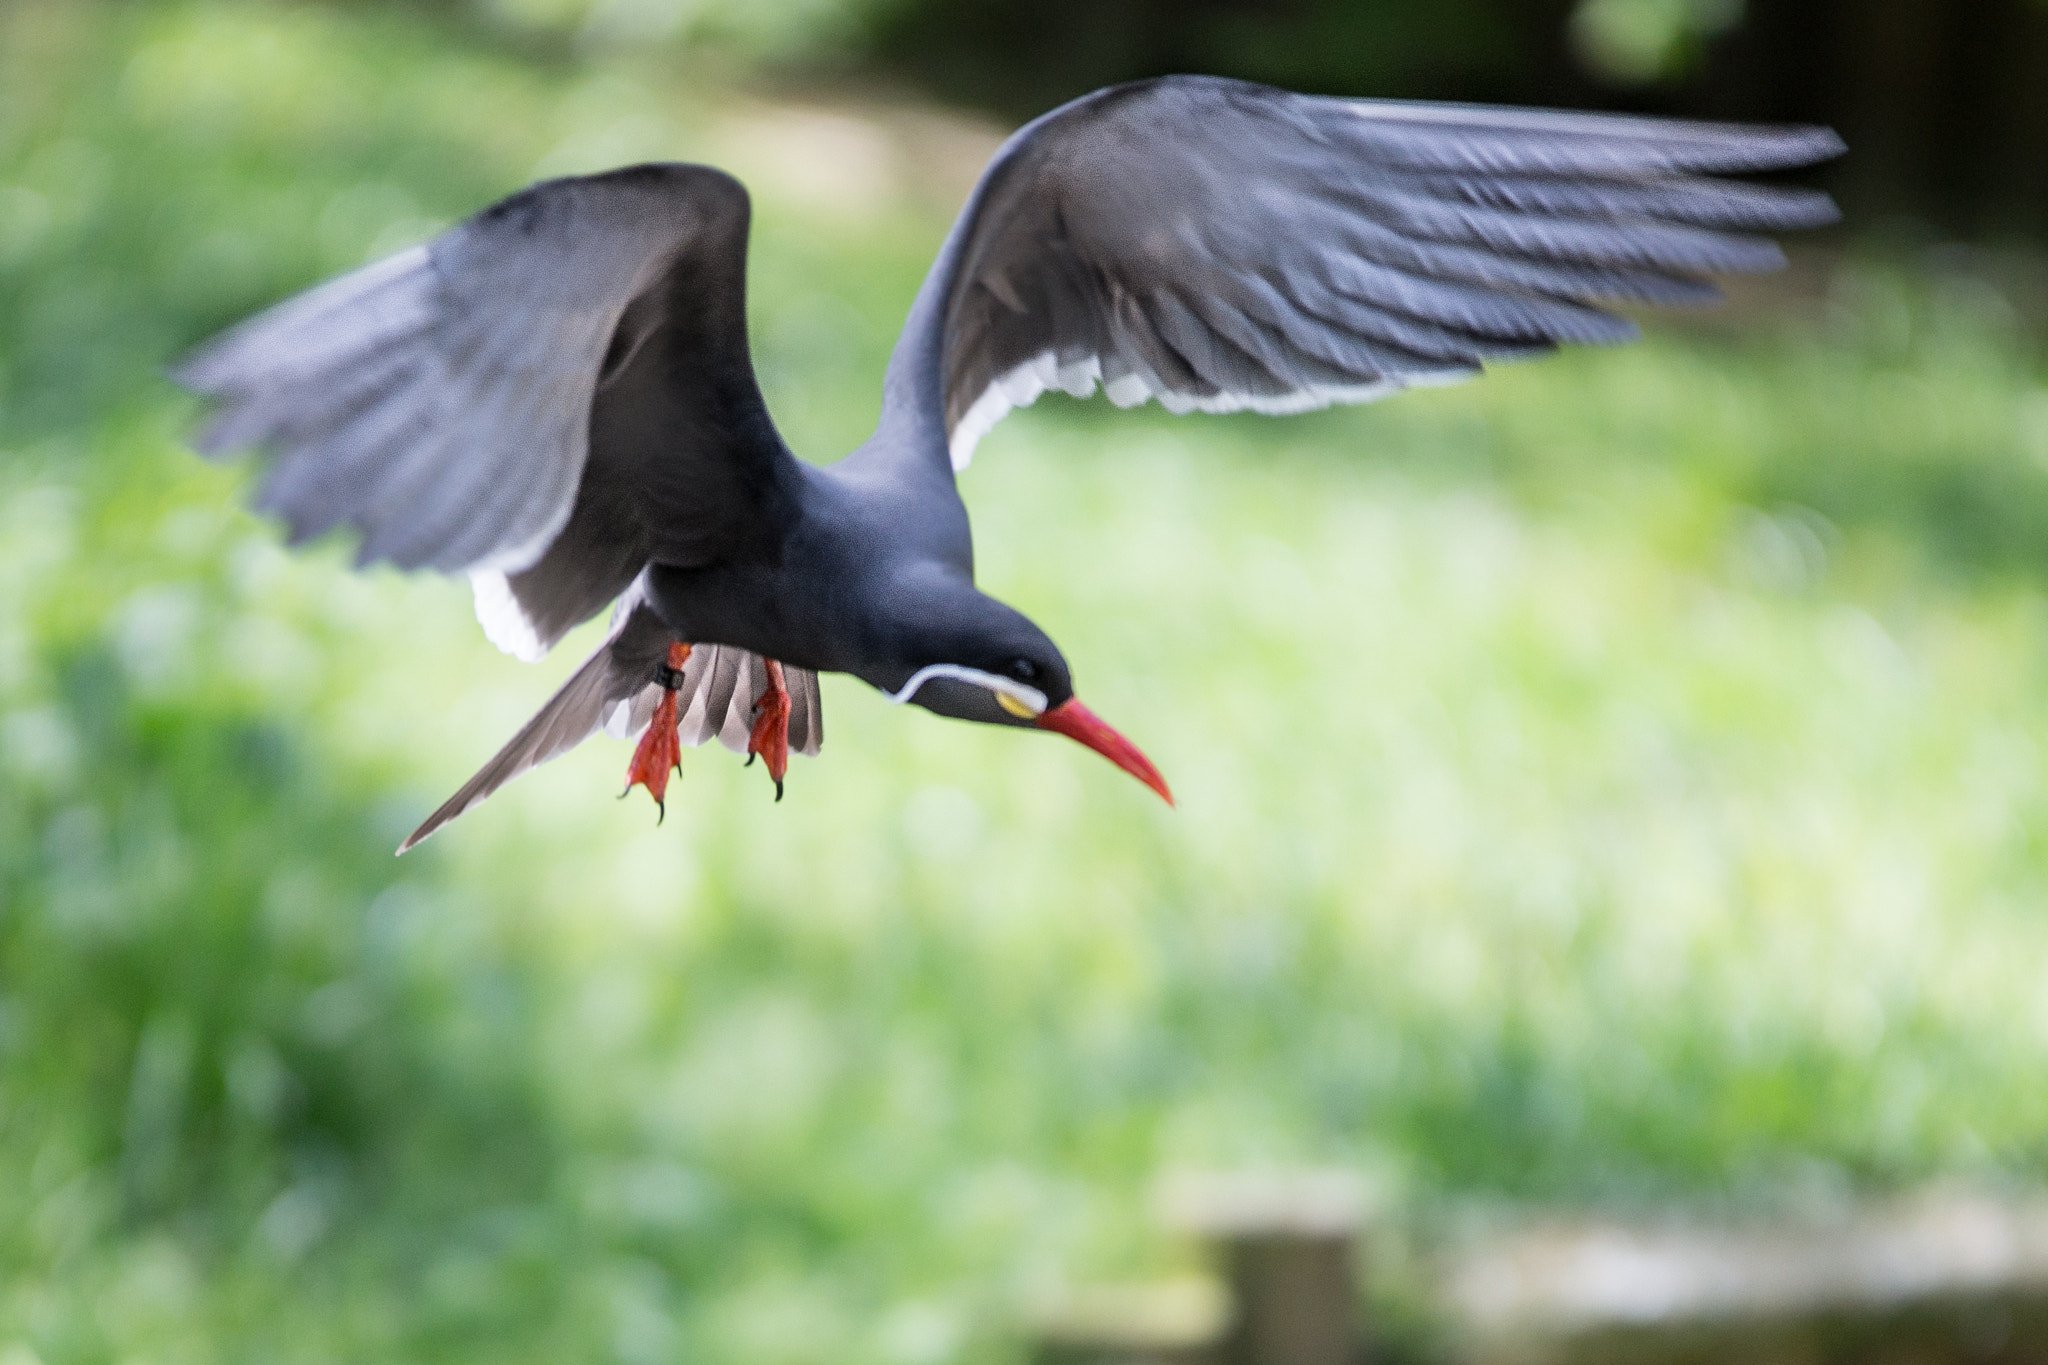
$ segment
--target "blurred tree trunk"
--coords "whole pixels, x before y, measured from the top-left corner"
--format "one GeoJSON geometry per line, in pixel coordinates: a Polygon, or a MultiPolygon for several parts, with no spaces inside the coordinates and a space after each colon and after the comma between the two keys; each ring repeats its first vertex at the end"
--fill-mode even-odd
{"type": "Polygon", "coordinates": [[[1714,51],[1703,74],[1677,93],[1673,104],[1685,112],[1722,117],[1826,122],[1840,130],[1853,150],[1836,173],[1834,188],[1858,216],[1910,217],[1942,232],[1978,237],[2048,237],[2048,5],[2025,0],[1750,0],[1747,23],[1714,51]]]}

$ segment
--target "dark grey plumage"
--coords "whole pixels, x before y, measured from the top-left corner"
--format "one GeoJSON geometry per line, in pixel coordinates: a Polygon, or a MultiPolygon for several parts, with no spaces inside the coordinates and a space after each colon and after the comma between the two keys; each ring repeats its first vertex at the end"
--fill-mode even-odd
{"type": "Polygon", "coordinates": [[[754,490],[780,448],[753,378],[745,328],[746,191],[731,177],[706,167],[653,166],[537,185],[494,206],[437,239],[287,301],[204,346],[178,369],[177,379],[218,404],[198,446],[209,455],[260,443],[276,454],[254,501],[284,519],[295,544],[347,523],[361,534],[358,560],[508,577],[509,589],[480,583],[480,606],[507,592],[518,610],[482,614],[495,643],[532,659],[620,594],[656,554],[675,564],[708,561],[753,533],[754,490]]]}
{"type": "Polygon", "coordinates": [[[1719,297],[1703,275],[1776,270],[1784,261],[1775,243],[1750,233],[1821,226],[1837,216],[1825,194],[1706,178],[1802,165],[1838,154],[1841,142],[1824,128],[1758,129],[1540,111],[1306,97],[1221,79],[1182,77],[1099,91],[1024,128],[997,156],[956,227],[900,350],[904,418],[923,421],[937,391],[956,468],[1001,415],[1054,387],[1084,396],[1099,382],[1122,405],[1156,398],[1171,410],[1292,412],[1475,375],[1484,360],[1527,355],[1567,343],[1630,341],[1635,327],[1595,307],[1598,302],[1705,303],[1719,297]]]}
{"type": "MultiPolygon", "coordinates": [[[[974,589],[968,522],[951,477],[1001,415],[1052,388],[1186,410],[1292,412],[1473,376],[1486,361],[1635,335],[1603,302],[1711,302],[1710,274],[1776,269],[1784,258],[1763,232],[1818,226],[1836,215],[1825,195],[1714,178],[1806,165],[1842,150],[1833,134],[1510,109],[1314,98],[1213,77],[1174,77],[1103,90],[1049,113],[1012,136],[990,164],[922,285],[890,363],[878,431],[840,464],[822,468],[797,462],[773,428],[753,376],[744,321],[748,197],[731,177],[701,166],[648,166],[533,186],[431,242],[289,300],[200,349],[177,376],[216,405],[203,450],[263,445],[274,453],[256,503],[284,518],[295,542],[347,524],[360,534],[359,559],[469,573],[487,634],[521,657],[536,657],[616,597],[613,632],[540,714],[408,843],[599,728],[634,734],[654,711],[653,671],[671,640],[693,643],[678,731],[687,743],[717,735],[739,748],[771,658],[790,674],[792,749],[814,753],[822,739],[816,672],[842,670],[940,713],[1000,724],[1038,724],[1072,700],[1066,660],[1035,625],[974,589]]],[[[1151,782],[1158,775],[1098,737],[1084,740],[1151,782]]]]}

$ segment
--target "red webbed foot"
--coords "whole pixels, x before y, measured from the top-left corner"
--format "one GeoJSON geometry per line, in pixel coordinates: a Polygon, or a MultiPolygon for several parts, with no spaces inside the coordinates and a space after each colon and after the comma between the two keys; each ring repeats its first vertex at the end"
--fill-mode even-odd
{"type": "Polygon", "coordinates": [[[791,704],[780,662],[764,659],[768,679],[767,688],[754,705],[756,716],[749,743],[750,763],[754,755],[762,758],[776,789],[776,801],[781,801],[789,754],[788,733],[791,704]]]}
{"type": "Polygon", "coordinates": [[[671,643],[665,664],[655,675],[663,690],[654,713],[641,737],[630,762],[622,798],[636,785],[645,786],[657,803],[659,824],[665,817],[665,793],[671,774],[680,772],[677,688],[681,681],[680,673],[692,653],[690,644],[671,643]]]}

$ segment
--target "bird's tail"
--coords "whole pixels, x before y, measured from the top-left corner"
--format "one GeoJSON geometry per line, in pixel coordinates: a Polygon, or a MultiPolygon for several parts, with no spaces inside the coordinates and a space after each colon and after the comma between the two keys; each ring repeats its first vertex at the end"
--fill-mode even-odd
{"type": "MultiPolygon", "coordinates": [[[[652,679],[674,637],[665,623],[632,592],[621,599],[609,637],[490,761],[422,823],[396,850],[402,854],[518,776],[570,750],[601,729],[619,738],[636,738],[652,718],[661,689],[652,679]]],[[[768,686],[765,661],[759,656],[728,646],[708,645],[694,647],[678,690],[678,738],[692,748],[715,736],[735,752],[746,753],[755,702],[768,686]]],[[[785,684],[790,695],[789,744],[792,751],[815,755],[822,745],[822,708],[816,673],[784,665],[785,684]]]]}

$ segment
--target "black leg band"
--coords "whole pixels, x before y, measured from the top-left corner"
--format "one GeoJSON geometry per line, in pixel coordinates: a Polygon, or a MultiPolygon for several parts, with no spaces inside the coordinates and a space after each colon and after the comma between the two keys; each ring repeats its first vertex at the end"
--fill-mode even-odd
{"type": "Polygon", "coordinates": [[[670,691],[678,691],[684,683],[684,670],[672,668],[666,662],[657,665],[654,674],[654,682],[659,686],[670,691]]]}

